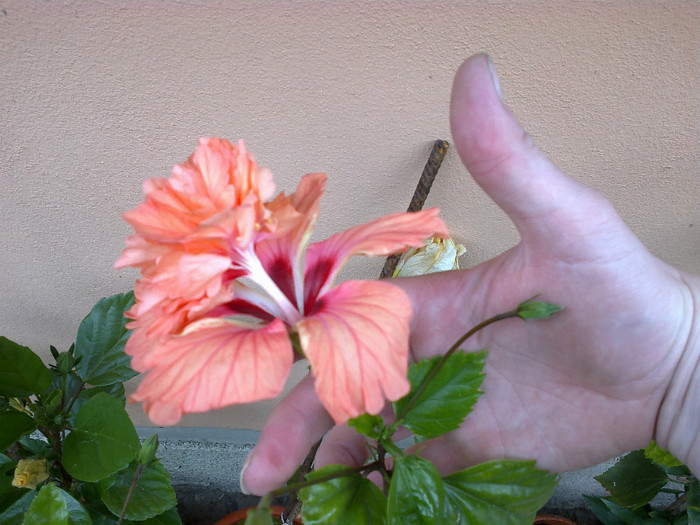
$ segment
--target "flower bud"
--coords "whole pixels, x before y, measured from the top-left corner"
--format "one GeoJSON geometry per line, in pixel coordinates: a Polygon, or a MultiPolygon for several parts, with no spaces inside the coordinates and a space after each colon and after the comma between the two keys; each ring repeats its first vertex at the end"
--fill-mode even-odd
{"type": "Polygon", "coordinates": [[[154,458],[159,445],[158,434],[154,434],[148,438],[144,441],[138,454],[137,460],[139,464],[145,466],[149,464],[154,458]]]}
{"type": "Polygon", "coordinates": [[[61,375],[68,375],[73,368],[75,364],[75,360],[73,356],[68,352],[60,353],[56,361],[56,368],[61,375]]]}
{"type": "Polygon", "coordinates": [[[13,479],[11,484],[16,487],[20,488],[35,489],[37,485],[45,480],[49,477],[47,463],[47,459],[21,459],[16,466],[13,479]]]}
{"type": "Polygon", "coordinates": [[[404,253],[398,263],[393,275],[393,277],[403,277],[421,275],[438,272],[459,269],[458,258],[466,252],[466,248],[460,244],[455,244],[452,239],[442,239],[433,237],[424,243],[423,247],[411,249],[404,253]]]}
{"type": "Polygon", "coordinates": [[[563,308],[558,305],[541,301],[534,301],[530,300],[522,303],[517,307],[517,314],[520,318],[525,320],[530,319],[545,319],[550,317],[561,310],[563,308]]]}

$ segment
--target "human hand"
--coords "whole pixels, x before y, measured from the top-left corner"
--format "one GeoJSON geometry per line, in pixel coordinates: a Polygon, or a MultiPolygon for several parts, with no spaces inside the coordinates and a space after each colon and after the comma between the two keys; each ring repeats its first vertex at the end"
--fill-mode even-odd
{"type": "MultiPolygon", "coordinates": [[[[443,352],[472,326],[541,292],[544,300],[566,307],[553,320],[527,323],[514,319],[486,328],[465,346],[464,350],[488,349],[482,397],[460,429],[421,445],[421,455],[431,460],[445,474],[491,458],[535,458],[540,468],[563,471],[589,466],[629,450],[644,447],[654,437],[697,472],[700,468],[700,378],[692,373],[700,364],[697,319],[693,319],[693,298],[700,303],[700,280],[668,266],[651,255],[601,195],[563,175],[534,145],[501,101],[489,58],[479,54],[465,62],[454,79],[451,109],[453,143],[474,179],[509,216],[521,234],[521,243],[503,254],[472,269],[393,281],[410,295],[414,308],[411,342],[412,356],[417,360],[443,352]]],[[[242,475],[246,490],[260,494],[279,486],[293,473],[313,443],[329,430],[333,423],[317,399],[310,379],[303,380],[274,410],[242,475]]],[[[345,425],[331,430],[317,454],[317,466],[332,463],[359,465],[367,458],[363,438],[345,425]]]]}

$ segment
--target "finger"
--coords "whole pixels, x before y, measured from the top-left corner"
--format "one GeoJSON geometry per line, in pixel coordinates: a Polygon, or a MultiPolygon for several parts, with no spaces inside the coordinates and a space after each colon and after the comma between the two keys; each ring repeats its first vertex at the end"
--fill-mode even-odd
{"type": "Polygon", "coordinates": [[[243,491],[253,494],[261,495],[283,485],[292,475],[303,461],[311,448],[333,425],[333,421],[321,404],[316,394],[311,376],[307,376],[275,407],[265,425],[257,444],[248,457],[241,473],[241,487],[243,491]]]}
{"type": "MultiPolygon", "coordinates": [[[[318,469],[328,465],[338,464],[351,467],[359,467],[365,464],[370,455],[370,450],[368,446],[367,438],[346,425],[335,428],[326,436],[318,451],[314,468],[318,469]]],[[[382,477],[379,471],[373,471],[366,477],[380,488],[382,484],[382,477]]]]}
{"type": "Polygon", "coordinates": [[[499,83],[490,58],[486,55],[476,55],[467,60],[456,73],[451,98],[451,126],[454,143],[463,162],[475,180],[510,217],[524,239],[552,237],[564,231],[570,231],[570,225],[585,217],[590,220],[590,209],[599,207],[602,199],[589,189],[562,174],[536,146],[501,100],[499,83]]]}
{"type": "Polygon", "coordinates": [[[369,456],[369,451],[367,447],[367,438],[347,425],[343,425],[332,429],[325,438],[318,451],[316,458],[315,467],[320,468],[332,464],[340,464],[352,467],[357,467],[363,465],[369,456]]]}

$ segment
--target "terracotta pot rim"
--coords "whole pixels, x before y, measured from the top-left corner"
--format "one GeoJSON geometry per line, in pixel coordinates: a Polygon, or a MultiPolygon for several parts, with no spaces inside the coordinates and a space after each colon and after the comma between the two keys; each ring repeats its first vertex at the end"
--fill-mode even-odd
{"type": "MultiPolygon", "coordinates": [[[[217,525],[237,525],[243,522],[247,516],[248,511],[253,509],[256,507],[246,507],[248,508],[239,509],[229,514],[214,524],[217,525]]],[[[545,514],[536,516],[534,525],[576,525],[575,522],[560,516],[545,514]]],[[[272,505],[270,509],[274,517],[280,517],[284,509],[282,506],[276,506],[272,505]]],[[[294,521],[295,524],[302,525],[303,523],[298,516],[294,521]]]]}
{"type": "MultiPolygon", "coordinates": [[[[247,516],[247,512],[257,507],[247,507],[245,508],[236,510],[217,521],[215,525],[238,525],[243,523],[247,516]]],[[[280,517],[284,510],[283,506],[272,505],[270,508],[271,512],[274,517],[280,517]]],[[[303,523],[298,515],[294,520],[294,524],[299,525],[303,525],[303,523]]]]}

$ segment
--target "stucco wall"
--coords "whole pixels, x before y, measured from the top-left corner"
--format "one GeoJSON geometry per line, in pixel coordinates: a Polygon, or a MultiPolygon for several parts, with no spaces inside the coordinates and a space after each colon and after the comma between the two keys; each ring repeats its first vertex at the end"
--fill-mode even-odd
{"type": "MultiPolygon", "coordinates": [[[[476,52],[489,51],[497,67],[506,100],[538,143],[569,174],[604,193],[654,254],[684,270],[700,271],[700,91],[700,5],[697,1],[587,1],[333,2],[89,1],[0,0],[0,333],[47,355],[49,343],[65,350],[73,340],[78,323],[100,297],[130,289],[137,274],[111,269],[130,230],[119,215],[140,202],[142,180],[168,174],[173,164],[184,160],[204,134],[245,139],[261,164],[273,170],[279,189],[293,190],[302,173],[325,170],[330,178],[316,237],[405,208],[434,139],[449,139],[448,106],[452,75],[463,59],[476,52]]],[[[469,247],[462,266],[474,265],[518,243],[517,234],[501,211],[482,194],[450,151],[426,205],[440,206],[454,236],[469,247]]],[[[184,418],[183,425],[259,428],[272,402],[184,418]]],[[[382,260],[354,261],[342,277],[375,277],[382,260]]],[[[138,424],[147,423],[137,406],[132,411],[138,424]]]]}

